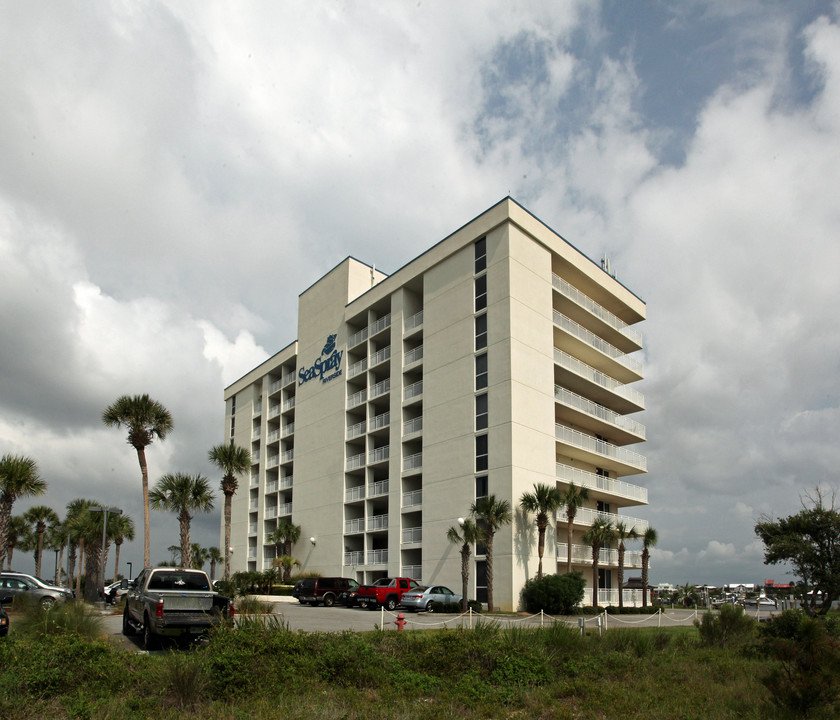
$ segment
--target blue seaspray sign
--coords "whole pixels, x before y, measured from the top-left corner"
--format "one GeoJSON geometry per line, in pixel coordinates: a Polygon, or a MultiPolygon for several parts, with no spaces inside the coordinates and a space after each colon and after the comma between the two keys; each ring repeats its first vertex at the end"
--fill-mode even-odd
{"type": "Polygon", "coordinates": [[[322,383],[326,383],[342,374],[341,363],[344,351],[337,350],[335,342],[337,334],[329,335],[320,355],[310,367],[299,369],[299,386],[315,378],[320,378],[322,383]]]}

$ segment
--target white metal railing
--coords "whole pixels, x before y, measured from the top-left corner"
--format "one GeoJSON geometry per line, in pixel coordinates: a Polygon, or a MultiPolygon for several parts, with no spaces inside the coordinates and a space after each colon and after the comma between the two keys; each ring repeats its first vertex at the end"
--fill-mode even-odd
{"type": "Polygon", "coordinates": [[[279,463],[279,455],[268,455],[266,462],[266,468],[270,469],[276,467],[279,463]]]}
{"type": "Polygon", "coordinates": [[[257,524],[255,523],[251,523],[250,525],[249,523],[248,534],[251,535],[256,535],[257,533],[257,524]]]}
{"type": "Polygon", "coordinates": [[[415,418],[405,421],[402,428],[403,436],[409,435],[418,432],[422,431],[423,425],[423,417],[420,416],[415,418]]]}
{"type": "Polygon", "coordinates": [[[270,494],[278,491],[278,480],[271,480],[266,483],[265,490],[265,494],[270,494]]]}
{"type": "Polygon", "coordinates": [[[296,396],[291,396],[285,401],[283,403],[282,407],[283,411],[289,410],[295,407],[296,403],[296,396]]]}
{"type": "Polygon", "coordinates": [[[267,443],[272,443],[278,441],[280,437],[280,429],[275,429],[268,434],[266,439],[267,443]]]}
{"type": "Polygon", "coordinates": [[[360,436],[366,432],[367,425],[366,421],[362,421],[352,425],[347,428],[346,435],[346,439],[351,439],[360,436]]]}
{"type": "Polygon", "coordinates": [[[404,387],[404,396],[403,394],[405,400],[416,397],[422,394],[423,390],[423,380],[414,383],[410,385],[404,387]]]}
{"type": "Polygon", "coordinates": [[[566,482],[573,482],[579,486],[602,491],[628,498],[647,504],[648,496],[647,488],[619,480],[589,472],[560,463],[556,463],[556,474],[557,478],[566,482]]]}
{"type": "Polygon", "coordinates": [[[284,463],[292,461],[294,457],[294,450],[293,448],[282,452],[280,456],[280,463],[284,463]]]}
{"type": "Polygon", "coordinates": [[[644,425],[633,419],[619,414],[601,405],[579,395],[563,387],[555,385],[554,392],[556,400],[579,411],[632,433],[640,438],[646,438],[646,429],[644,425]]]}
{"type": "Polygon", "coordinates": [[[419,361],[423,359],[423,346],[421,345],[405,353],[404,358],[404,365],[408,365],[419,361]]]}
{"type": "Polygon", "coordinates": [[[251,460],[252,464],[260,463],[259,462],[261,457],[260,451],[258,449],[257,451],[253,451],[251,454],[251,460]]]}
{"type": "Polygon", "coordinates": [[[404,324],[404,331],[407,332],[416,328],[423,324],[423,312],[422,310],[405,319],[404,324]]]}
{"type": "Polygon", "coordinates": [[[363,342],[367,339],[368,335],[368,327],[362,329],[351,335],[348,341],[348,347],[353,347],[363,342]]]}
{"type": "Polygon", "coordinates": [[[272,394],[280,390],[282,386],[282,384],[280,380],[278,380],[270,384],[269,389],[269,393],[272,394]]]}
{"type": "Polygon", "coordinates": [[[563,425],[555,424],[555,435],[557,440],[573,445],[602,456],[611,458],[620,462],[633,466],[646,472],[647,468],[647,462],[646,457],[629,449],[617,446],[604,440],[599,439],[563,425]]]}
{"type": "Polygon", "coordinates": [[[283,432],[284,436],[292,435],[295,431],[295,422],[288,422],[283,428],[283,432]]]}
{"type": "Polygon", "coordinates": [[[345,522],[345,527],[344,532],[348,534],[364,532],[365,528],[365,520],[364,517],[347,520],[345,522]]]}
{"type": "MultiPolygon", "coordinates": [[[[619,603],[618,598],[619,591],[616,587],[612,589],[599,589],[598,594],[599,606],[610,606],[617,607],[619,603]]],[[[623,605],[629,607],[642,607],[642,590],[629,590],[625,589],[623,592],[623,605]]],[[[592,606],[592,587],[584,589],[584,597],[581,603],[584,606],[592,606]]]]}
{"type": "Polygon", "coordinates": [[[258,427],[252,428],[252,439],[256,440],[256,439],[260,438],[261,434],[261,427],[257,426],[258,427]]]}
{"type": "Polygon", "coordinates": [[[368,497],[375,497],[387,494],[389,491],[389,480],[385,479],[368,484],[368,497]]]}
{"type": "Polygon", "coordinates": [[[259,484],[259,473],[255,473],[251,475],[250,480],[250,487],[257,487],[259,484]]]}
{"type": "Polygon", "coordinates": [[[369,337],[374,335],[383,330],[391,325],[391,314],[389,313],[378,319],[369,326],[369,337]]]}
{"type": "Polygon", "coordinates": [[[369,463],[376,463],[385,461],[389,459],[389,446],[382,446],[384,447],[377,448],[369,452],[369,463]]]}
{"type": "Polygon", "coordinates": [[[370,361],[370,367],[373,367],[389,359],[391,355],[391,350],[390,346],[386,346],[375,353],[371,356],[370,361]]]}
{"type": "Polygon", "coordinates": [[[375,416],[371,419],[370,430],[372,431],[388,426],[390,423],[390,413],[391,412],[387,411],[375,416]]]}
{"type": "Polygon", "coordinates": [[[351,470],[359,468],[364,467],[366,463],[366,454],[367,453],[363,452],[356,455],[348,457],[346,461],[346,469],[351,470]]]}
{"type": "Polygon", "coordinates": [[[367,552],[367,564],[371,565],[388,564],[388,549],[381,549],[379,550],[371,550],[367,552]]]}
{"type": "Polygon", "coordinates": [[[293,475],[288,475],[280,478],[280,484],[279,486],[281,490],[291,488],[293,485],[293,475]]]}
{"type": "MultiPolygon", "coordinates": [[[[576,564],[592,564],[592,548],[587,545],[573,544],[572,549],[572,562],[576,564]]],[[[600,548],[599,553],[599,565],[618,566],[618,550],[613,548],[600,548]]],[[[641,568],[641,551],[625,550],[624,568],[641,568]]],[[[556,562],[568,562],[567,543],[557,542],[556,547],[556,562]]]]}
{"type": "Polygon", "coordinates": [[[272,519],[277,517],[277,506],[269,507],[265,508],[264,519],[272,519]]]}
{"type": "Polygon", "coordinates": [[[402,544],[422,543],[422,527],[414,527],[412,528],[404,528],[402,531],[402,544]]]}
{"type": "Polygon", "coordinates": [[[557,275],[553,275],[553,286],[564,295],[621,333],[636,344],[641,347],[643,343],[641,332],[630,326],[611,312],[596,302],[566,281],[557,275]]]}
{"type": "Polygon", "coordinates": [[[555,362],[562,367],[634,403],[640,407],[644,407],[644,397],[640,392],[629,386],[594,368],[563,351],[555,347],[554,352],[555,362]]]}
{"type": "Polygon", "coordinates": [[[258,501],[256,498],[249,501],[249,510],[253,511],[258,509],[258,501]]]}
{"type": "Polygon", "coordinates": [[[418,489],[412,491],[404,492],[402,496],[402,504],[403,508],[412,507],[422,504],[422,489],[418,489]]]}
{"type": "Polygon", "coordinates": [[[370,531],[385,529],[387,529],[389,516],[386,513],[381,515],[374,515],[369,517],[367,529],[370,531]]]}
{"type": "Polygon", "coordinates": [[[364,564],[364,551],[350,551],[344,553],[344,558],[343,565],[347,566],[354,565],[360,565],[364,564]]]}
{"type": "Polygon", "coordinates": [[[348,371],[348,377],[352,378],[364,372],[367,368],[367,358],[364,358],[351,365],[348,371]]]}
{"type": "Polygon", "coordinates": [[[355,486],[356,487],[347,488],[345,492],[345,502],[351,502],[361,500],[365,498],[365,485],[355,486]]]}
{"type": "Polygon", "coordinates": [[[280,415],[283,410],[280,403],[269,406],[268,419],[272,419],[280,415]]]}
{"type": "Polygon", "coordinates": [[[422,452],[408,456],[403,459],[403,471],[413,470],[422,467],[422,452]]]}
{"type": "Polygon", "coordinates": [[[284,375],[281,380],[281,384],[284,386],[289,384],[292,383],[295,379],[295,375],[294,373],[291,373],[284,375]]]}
{"type": "Polygon", "coordinates": [[[292,514],[292,502],[287,503],[278,505],[278,517],[289,516],[292,514]]]}
{"type": "Polygon", "coordinates": [[[404,565],[402,574],[404,578],[405,577],[420,581],[422,577],[422,565],[404,565]]]}
{"type": "Polygon", "coordinates": [[[257,555],[257,551],[256,548],[249,548],[248,551],[248,558],[251,559],[256,559],[257,555]]]}
{"type": "Polygon", "coordinates": [[[642,365],[640,361],[630,357],[625,353],[608,342],[559,312],[555,310],[553,314],[554,323],[565,331],[574,336],[586,344],[596,349],[637,374],[642,376],[642,365]]]}
{"type": "MultiPolygon", "coordinates": [[[[632,517],[608,512],[603,512],[589,508],[577,508],[575,516],[575,522],[581,524],[590,525],[597,519],[603,519],[615,526],[619,522],[623,523],[628,531],[633,530],[640,534],[644,533],[648,529],[649,525],[647,520],[632,517]]],[[[565,522],[565,505],[558,513],[565,522]]]]}
{"type": "Polygon", "coordinates": [[[367,389],[365,388],[358,391],[349,396],[347,400],[347,407],[348,409],[359,405],[365,402],[367,398],[367,389]]]}
{"type": "Polygon", "coordinates": [[[386,378],[375,385],[371,388],[370,395],[371,399],[378,397],[387,393],[390,391],[390,378],[386,378]]]}
{"type": "Polygon", "coordinates": [[[257,417],[257,416],[261,415],[262,407],[261,403],[255,403],[253,406],[253,417],[257,417]]]}

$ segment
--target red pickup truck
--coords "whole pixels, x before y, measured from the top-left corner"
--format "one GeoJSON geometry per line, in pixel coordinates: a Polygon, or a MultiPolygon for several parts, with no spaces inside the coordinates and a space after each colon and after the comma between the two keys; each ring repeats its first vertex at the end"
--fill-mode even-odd
{"type": "Polygon", "coordinates": [[[371,585],[363,585],[358,588],[357,599],[359,606],[363,608],[375,609],[380,605],[391,611],[395,609],[400,602],[403,594],[420,586],[415,580],[408,578],[381,578],[371,585]]]}

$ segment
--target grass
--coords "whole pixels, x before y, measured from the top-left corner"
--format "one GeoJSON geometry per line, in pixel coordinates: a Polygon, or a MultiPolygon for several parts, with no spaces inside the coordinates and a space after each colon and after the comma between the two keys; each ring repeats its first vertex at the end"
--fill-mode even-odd
{"type": "Polygon", "coordinates": [[[492,622],[479,622],[473,630],[451,629],[438,631],[314,633],[290,632],[287,626],[254,618],[232,628],[220,628],[204,648],[151,656],[128,652],[91,633],[80,633],[69,624],[54,633],[15,633],[0,644],[0,718],[84,718],[89,720],[202,717],[208,720],[243,718],[287,718],[359,720],[458,717],[468,720],[490,718],[540,718],[588,720],[618,717],[677,720],[692,718],[736,718],[747,720],[779,716],[761,679],[772,669],[772,660],[748,647],[703,646],[696,628],[617,629],[585,637],[560,625],[539,629],[503,628],[492,622]]]}

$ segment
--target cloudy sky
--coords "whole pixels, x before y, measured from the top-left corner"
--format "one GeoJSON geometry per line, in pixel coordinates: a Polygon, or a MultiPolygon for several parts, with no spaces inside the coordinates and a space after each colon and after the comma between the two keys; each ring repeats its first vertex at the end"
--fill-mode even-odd
{"type": "MultiPolygon", "coordinates": [[[[784,569],[766,568],[752,528],[759,515],[795,513],[804,490],[836,485],[840,454],[840,280],[840,4],[803,0],[562,1],[262,2],[65,2],[0,0],[0,451],[34,456],[50,489],[45,498],[17,503],[15,513],[45,502],[61,512],[69,500],[82,496],[125,508],[142,529],[139,469],[123,432],[102,426],[101,410],[121,394],[149,393],[172,411],[176,431],[148,451],[152,481],[167,471],[202,472],[218,484],[206,450],[223,439],[223,387],[295,338],[298,293],[349,253],[389,273],[506,195],[512,196],[592,258],[608,254],[618,278],[646,301],[646,426],[650,507],[627,512],[648,518],[660,535],[651,581],[713,583],[786,579],[784,569]]],[[[165,560],[178,535],[175,515],[153,512],[152,561],[165,560]]],[[[194,520],[194,541],[218,546],[221,499],[214,513],[194,520]]],[[[142,563],[142,537],[122,557],[142,563]]]]}

